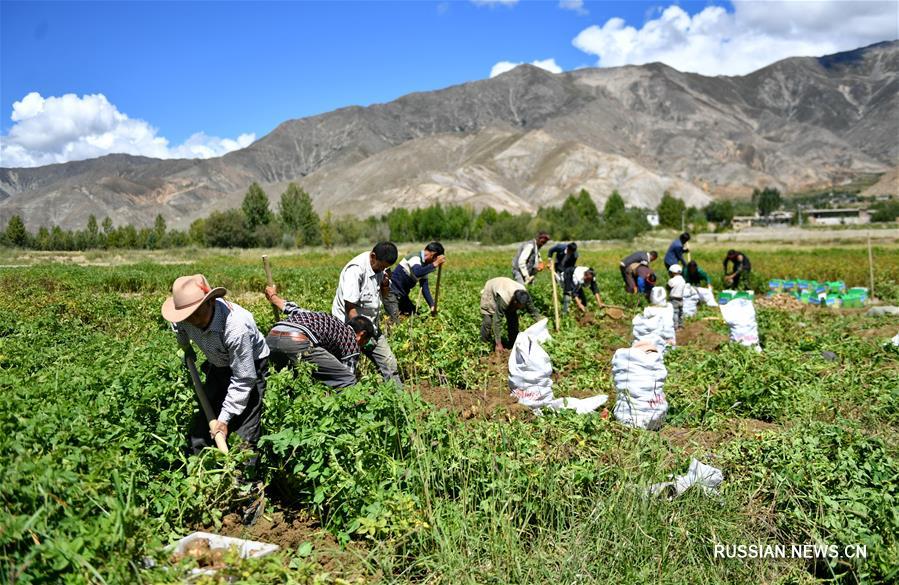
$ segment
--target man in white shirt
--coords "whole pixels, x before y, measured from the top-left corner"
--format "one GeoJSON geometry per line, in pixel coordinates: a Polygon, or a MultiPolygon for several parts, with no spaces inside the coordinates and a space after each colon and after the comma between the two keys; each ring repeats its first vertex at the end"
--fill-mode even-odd
{"type": "Polygon", "coordinates": [[[672,264],[669,269],[669,279],[667,284],[669,291],[669,299],[674,311],[674,325],[675,329],[681,329],[683,325],[683,298],[686,286],[686,282],[682,275],[682,267],[678,264],[672,264]]]}
{"type": "Polygon", "coordinates": [[[399,375],[397,361],[388,344],[387,339],[380,329],[381,305],[382,300],[389,292],[390,273],[387,269],[396,262],[398,255],[396,246],[390,242],[378,242],[371,251],[360,254],[349,261],[341,272],[331,311],[332,315],[346,322],[359,314],[372,320],[375,330],[375,336],[362,351],[368,358],[372,360],[385,380],[394,382],[401,387],[402,383],[399,375]]]}
{"type": "Polygon", "coordinates": [[[219,432],[226,437],[232,431],[254,450],[260,436],[260,423],[267,378],[269,349],[257,327],[252,314],[238,305],[222,298],[228,293],[224,288],[212,288],[202,274],[177,278],[172,287],[172,296],[167,299],[161,309],[162,316],[171,323],[182,344],[188,346],[191,340],[202,350],[206,358],[200,369],[205,373],[204,389],[217,419],[207,422],[202,408],[194,417],[189,434],[189,446],[194,453],[214,444],[212,440],[219,432]]]}

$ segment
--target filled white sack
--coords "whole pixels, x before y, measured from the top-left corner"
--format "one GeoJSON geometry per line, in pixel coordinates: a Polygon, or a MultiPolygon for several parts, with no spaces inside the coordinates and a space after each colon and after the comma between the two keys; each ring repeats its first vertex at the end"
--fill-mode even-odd
{"type": "Polygon", "coordinates": [[[729,327],[731,340],[746,346],[759,348],[759,338],[756,320],[756,314],[753,303],[748,299],[736,298],[720,306],[722,317],[729,327]]]}
{"type": "Polygon", "coordinates": [[[656,431],[663,423],[669,407],[662,388],[667,375],[661,351],[651,343],[645,341],[635,342],[633,347],[616,350],[612,360],[613,380],[618,393],[613,413],[616,419],[626,425],[656,431]]]}

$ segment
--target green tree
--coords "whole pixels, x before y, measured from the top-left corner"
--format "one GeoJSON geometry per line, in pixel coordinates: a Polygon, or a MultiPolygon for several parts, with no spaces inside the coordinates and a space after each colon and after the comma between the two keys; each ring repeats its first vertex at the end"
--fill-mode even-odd
{"type": "Polygon", "coordinates": [[[9,221],[5,232],[6,238],[10,245],[14,246],[23,247],[28,243],[28,233],[22,219],[19,215],[13,215],[9,221]]]}
{"type": "Polygon", "coordinates": [[[156,240],[156,245],[159,246],[162,242],[165,237],[167,230],[167,226],[166,222],[164,218],[161,214],[157,214],[154,224],[154,229],[153,229],[156,240]]]}
{"type": "Polygon", "coordinates": [[[334,244],[335,233],[331,211],[330,210],[325,213],[324,217],[320,223],[320,230],[323,244],[328,249],[332,248],[334,244]]]}
{"type": "Polygon", "coordinates": [[[113,223],[110,217],[106,216],[101,224],[104,234],[108,237],[112,233],[113,229],[113,223]]]}
{"type": "Polygon", "coordinates": [[[686,206],[683,201],[674,197],[667,191],[663,195],[662,199],[658,207],[659,221],[661,226],[677,229],[682,228],[682,217],[686,210],[686,206]]]}
{"type": "Polygon", "coordinates": [[[616,189],[612,193],[604,205],[603,216],[604,220],[608,223],[619,221],[625,214],[625,204],[623,199],[616,189]]]}
{"type": "Polygon", "coordinates": [[[188,230],[188,237],[191,243],[201,246],[206,245],[205,232],[205,218],[198,218],[191,223],[188,230]]]}
{"type": "Polygon", "coordinates": [[[232,209],[224,211],[215,211],[206,218],[203,227],[205,244],[210,247],[224,247],[228,248],[235,247],[247,248],[253,245],[253,234],[247,227],[248,222],[243,211],[239,209],[232,209]]]}
{"type": "Polygon", "coordinates": [[[272,220],[272,215],[269,205],[269,201],[268,197],[264,191],[258,184],[254,182],[250,186],[243,200],[241,209],[246,222],[246,226],[251,234],[258,225],[266,225],[272,220]]]}
{"type": "Polygon", "coordinates": [[[298,245],[321,245],[321,235],[320,218],[315,212],[309,195],[295,184],[290,182],[286,191],[282,194],[279,206],[279,213],[287,232],[294,235],[298,245]]]}
{"type": "Polygon", "coordinates": [[[782,200],[781,193],[775,188],[767,187],[756,196],[756,190],[753,194],[753,199],[757,201],[759,214],[763,216],[767,216],[781,207],[782,200]]]}
{"type": "Polygon", "coordinates": [[[707,220],[716,224],[718,230],[730,227],[735,214],[734,207],[731,201],[713,201],[705,207],[704,211],[707,220]]]}

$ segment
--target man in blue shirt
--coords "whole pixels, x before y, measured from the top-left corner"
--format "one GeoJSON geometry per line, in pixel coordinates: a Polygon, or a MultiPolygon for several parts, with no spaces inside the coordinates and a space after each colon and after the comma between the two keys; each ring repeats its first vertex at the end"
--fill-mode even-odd
{"type": "Polygon", "coordinates": [[[400,314],[409,315],[415,313],[415,304],[410,298],[410,294],[415,285],[420,283],[422,295],[430,308],[433,315],[436,311],[434,301],[429,288],[428,275],[445,262],[445,249],[439,242],[431,242],[422,251],[405,257],[391,274],[389,291],[384,300],[384,305],[392,323],[398,323],[400,314]]]}
{"type": "Polygon", "coordinates": [[[670,245],[664,257],[664,263],[667,269],[678,263],[681,267],[686,266],[687,263],[683,255],[689,251],[684,246],[691,238],[690,233],[684,232],[676,239],[670,245]]]}
{"type": "Polygon", "coordinates": [[[577,245],[574,241],[567,244],[563,243],[559,243],[551,247],[547,253],[549,257],[554,257],[554,269],[557,276],[557,280],[562,280],[562,276],[565,270],[576,266],[579,255],[577,251],[577,245]]]}

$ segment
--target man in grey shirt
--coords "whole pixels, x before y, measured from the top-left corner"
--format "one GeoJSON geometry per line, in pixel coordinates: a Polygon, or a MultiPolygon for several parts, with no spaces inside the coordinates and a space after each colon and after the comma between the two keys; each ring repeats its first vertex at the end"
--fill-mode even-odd
{"type": "MultiPolygon", "coordinates": [[[[195,414],[188,436],[190,449],[195,453],[213,444],[213,438],[221,432],[225,437],[232,432],[236,433],[250,449],[254,449],[260,437],[260,423],[267,376],[269,349],[257,327],[252,314],[238,305],[222,298],[228,293],[224,288],[212,288],[202,274],[177,278],[173,285],[172,294],[163,305],[161,311],[164,318],[173,323],[173,328],[185,346],[192,340],[203,352],[206,360],[200,369],[205,373],[204,389],[217,419],[207,422],[202,409],[195,414]]],[[[255,456],[248,464],[255,464],[255,456]]]]}

